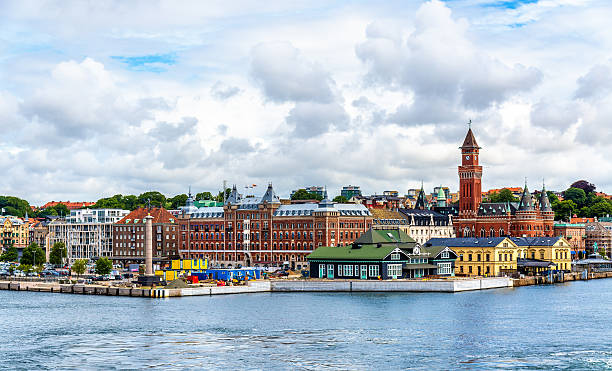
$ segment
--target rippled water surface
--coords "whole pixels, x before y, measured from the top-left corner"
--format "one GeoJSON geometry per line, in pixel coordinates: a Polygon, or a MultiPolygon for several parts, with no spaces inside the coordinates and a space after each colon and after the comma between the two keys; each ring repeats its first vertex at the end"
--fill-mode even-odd
{"type": "Polygon", "coordinates": [[[4,338],[0,343],[0,369],[129,369],[158,367],[176,369],[355,369],[371,370],[416,368],[423,369],[599,369],[612,368],[612,279],[548,286],[536,286],[452,294],[397,293],[393,294],[303,293],[280,293],[155,299],[0,291],[0,330],[4,338]]]}

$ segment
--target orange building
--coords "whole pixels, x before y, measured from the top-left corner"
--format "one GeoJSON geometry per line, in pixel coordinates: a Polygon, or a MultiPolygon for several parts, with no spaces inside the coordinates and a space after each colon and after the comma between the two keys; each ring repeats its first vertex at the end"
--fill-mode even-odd
{"type": "Polygon", "coordinates": [[[94,206],[95,202],[79,202],[61,201],[55,202],[57,201],[52,201],[48,202],[44,205],[40,207],[41,210],[61,204],[65,205],[69,210],[73,210],[85,208],[90,206],[94,206]]]}

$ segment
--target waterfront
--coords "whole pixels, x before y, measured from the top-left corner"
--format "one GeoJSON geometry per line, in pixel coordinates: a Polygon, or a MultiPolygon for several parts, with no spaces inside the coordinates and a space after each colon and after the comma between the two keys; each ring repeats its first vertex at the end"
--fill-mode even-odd
{"type": "Polygon", "coordinates": [[[119,369],[153,367],[188,368],[301,369],[390,369],[413,368],[434,369],[481,368],[600,369],[612,366],[612,342],[608,319],[612,304],[612,280],[605,279],[561,284],[447,294],[423,293],[272,293],[159,299],[0,291],[0,327],[5,339],[0,345],[0,368],[119,369]]]}

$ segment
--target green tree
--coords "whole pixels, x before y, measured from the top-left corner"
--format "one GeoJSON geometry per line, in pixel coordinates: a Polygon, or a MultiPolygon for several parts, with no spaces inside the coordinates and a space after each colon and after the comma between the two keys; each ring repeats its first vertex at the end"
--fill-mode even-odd
{"type": "Polygon", "coordinates": [[[552,206],[552,203],[557,202],[559,201],[557,196],[556,196],[554,192],[550,191],[547,191],[547,195],[552,206]]]}
{"type": "Polygon", "coordinates": [[[313,193],[309,192],[304,189],[299,189],[291,195],[291,199],[294,200],[311,200],[315,199],[319,201],[323,199],[323,197],[315,193],[313,193]]]}
{"type": "Polygon", "coordinates": [[[54,206],[52,207],[54,208],[58,216],[65,216],[70,215],[70,211],[65,204],[58,204],[54,206]]]}
{"type": "MultiPolygon", "coordinates": [[[[223,192],[221,190],[216,197],[215,200],[215,201],[219,202],[223,202],[224,200],[223,196],[223,192]]],[[[227,199],[231,193],[231,189],[230,188],[226,188],[225,193],[225,200],[227,200],[227,199]]]]}
{"type": "Polygon", "coordinates": [[[24,248],[20,262],[21,264],[36,265],[41,265],[46,262],[45,252],[35,243],[31,243],[30,245],[24,248]]]}
{"type": "Polygon", "coordinates": [[[11,215],[19,217],[25,217],[26,212],[30,215],[36,214],[32,210],[29,204],[26,200],[11,196],[0,196],[0,209],[4,208],[4,215],[11,215]]]}
{"type": "Polygon", "coordinates": [[[79,276],[84,273],[85,273],[87,265],[87,260],[85,259],[77,259],[72,265],[71,270],[73,271],[79,276]]]}
{"type": "Polygon", "coordinates": [[[110,273],[112,269],[112,264],[111,260],[106,257],[101,257],[96,261],[95,268],[95,273],[99,275],[106,275],[110,273]]]}
{"type": "Polygon", "coordinates": [[[489,196],[489,202],[497,202],[495,203],[504,202],[518,202],[519,200],[512,193],[509,189],[505,188],[501,190],[499,191],[501,192],[495,192],[489,196]]]}
{"type": "Polygon", "coordinates": [[[50,252],[49,262],[54,265],[59,266],[63,265],[63,259],[67,257],[67,250],[64,243],[62,242],[56,242],[52,247],[51,251],[50,252]]]}
{"type": "Polygon", "coordinates": [[[151,207],[164,207],[166,203],[166,197],[159,192],[155,191],[149,191],[142,194],[138,196],[138,203],[143,206],[146,206],[150,200],[151,207]]]}
{"type": "Polygon", "coordinates": [[[12,245],[11,244],[0,256],[0,261],[9,262],[14,262],[18,261],[18,252],[16,247],[12,245]]]}
{"type": "Polygon", "coordinates": [[[200,192],[202,193],[197,193],[195,198],[197,201],[204,200],[214,200],[214,199],[213,195],[209,192],[200,192]]]}
{"type": "Polygon", "coordinates": [[[564,192],[564,199],[573,201],[579,209],[580,208],[586,205],[586,195],[585,191],[579,188],[570,188],[564,192]]]}
{"type": "Polygon", "coordinates": [[[608,202],[603,200],[596,203],[589,207],[588,206],[589,212],[589,217],[604,217],[602,216],[612,215],[612,205],[608,202]]]}
{"type": "Polygon", "coordinates": [[[182,206],[185,206],[188,197],[186,194],[182,194],[174,197],[168,200],[170,204],[169,207],[171,209],[177,209],[182,206]]]}
{"type": "Polygon", "coordinates": [[[345,196],[339,195],[340,196],[336,196],[333,200],[333,202],[340,203],[347,203],[348,201],[348,200],[345,196]]]}
{"type": "Polygon", "coordinates": [[[565,201],[556,202],[552,205],[551,205],[555,214],[555,219],[560,220],[569,220],[574,213],[576,212],[577,206],[572,200],[563,200],[565,201]]]}

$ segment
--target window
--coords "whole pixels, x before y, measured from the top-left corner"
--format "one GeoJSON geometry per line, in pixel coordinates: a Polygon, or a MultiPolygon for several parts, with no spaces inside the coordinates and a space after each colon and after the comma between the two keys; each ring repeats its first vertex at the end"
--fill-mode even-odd
{"type": "Polygon", "coordinates": [[[437,274],[439,275],[443,275],[452,274],[452,263],[438,263],[437,274]]]}
{"type": "Polygon", "coordinates": [[[392,253],[391,256],[391,260],[399,260],[400,258],[400,254],[398,253],[392,253]]]}
{"type": "Polygon", "coordinates": [[[444,250],[441,255],[441,258],[446,259],[450,258],[449,257],[449,253],[448,250],[444,250]]]}
{"type": "Polygon", "coordinates": [[[345,265],[343,266],[344,276],[348,277],[353,275],[353,265],[345,265]]]}
{"type": "Polygon", "coordinates": [[[369,272],[369,276],[372,277],[378,277],[379,275],[379,266],[377,265],[369,265],[369,269],[368,267],[369,272]]]}
{"type": "Polygon", "coordinates": [[[392,278],[394,278],[401,277],[402,271],[402,265],[400,264],[389,264],[387,267],[387,275],[392,278]]]}
{"type": "Polygon", "coordinates": [[[460,254],[459,256],[459,260],[461,261],[465,260],[463,258],[463,254],[460,254]]]}
{"type": "Polygon", "coordinates": [[[472,254],[468,254],[468,261],[472,261],[472,254]]]}

